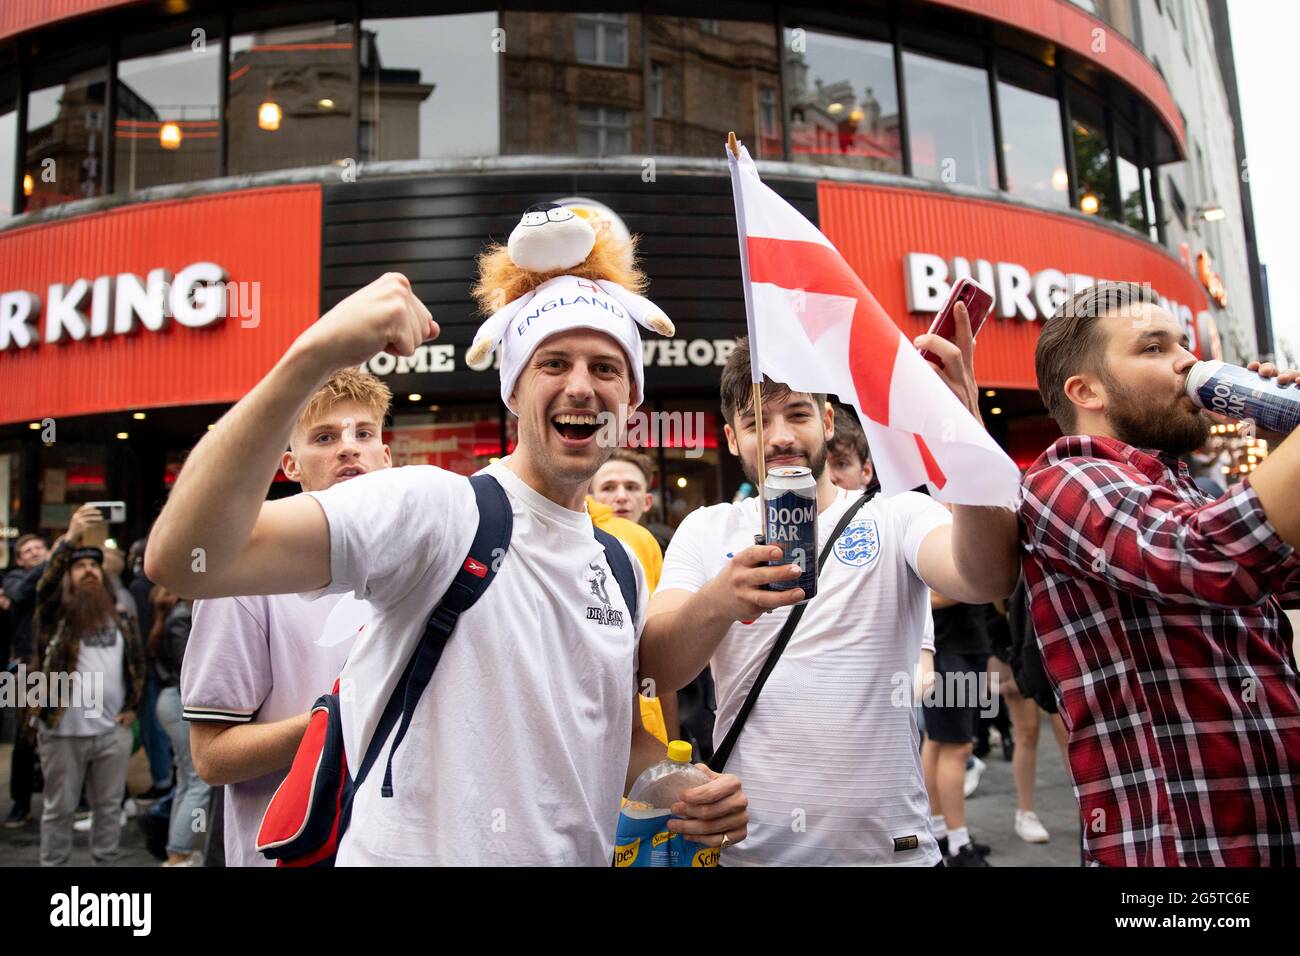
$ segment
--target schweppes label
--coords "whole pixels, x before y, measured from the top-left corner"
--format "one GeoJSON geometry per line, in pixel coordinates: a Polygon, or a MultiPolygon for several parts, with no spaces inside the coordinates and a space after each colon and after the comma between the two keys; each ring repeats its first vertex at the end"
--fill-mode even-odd
{"type": "Polygon", "coordinates": [[[668,810],[630,809],[625,807],[620,814],[617,829],[613,865],[617,867],[712,867],[717,865],[719,850],[713,847],[702,847],[664,828],[671,815],[668,810]]]}
{"type": "Polygon", "coordinates": [[[716,847],[704,847],[695,853],[692,859],[691,867],[717,867],[720,855],[720,848],[716,847]]]}
{"type": "Polygon", "coordinates": [[[641,842],[639,838],[629,844],[616,846],[614,857],[614,867],[629,867],[634,866],[639,853],[640,843],[641,842]]]}

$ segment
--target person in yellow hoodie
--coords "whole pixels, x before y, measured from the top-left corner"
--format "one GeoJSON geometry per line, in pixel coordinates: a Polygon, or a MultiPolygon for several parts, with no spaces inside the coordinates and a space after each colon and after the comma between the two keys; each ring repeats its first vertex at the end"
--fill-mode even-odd
{"type": "MultiPolygon", "coordinates": [[[[618,538],[630,548],[641,563],[646,578],[648,593],[641,598],[647,601],[657,586],[663,564],[662,550],[653,534],[630,517],[621,517],[615,513],[616,502],[610,500],[612,492],[601,478],[607,469],[629,471],[628,463],[643,473],[646,466],[636,459],[645,457],[634,452],[618,449],[592,479],[592,493],[586,497],[588,511],[594,525],[618,538]]],[[[642,719],[646,731],[667,745],[670,739],[675,739],[679,732],[676,708],[676,695],[648,696],[644,692],[638,696],[642,719]]],[[[648,479],[641,493],[648,500],[648,479]]],[[[621,504],[627,494],[621,494],[617,503],[621,504]]],[[[644,510],[636,511],[638,517],[644,510]]]]}

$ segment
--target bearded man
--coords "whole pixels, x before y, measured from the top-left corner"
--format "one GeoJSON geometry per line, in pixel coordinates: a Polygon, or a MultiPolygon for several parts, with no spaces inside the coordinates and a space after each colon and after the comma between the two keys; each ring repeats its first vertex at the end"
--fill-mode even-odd
{"type": "MultiPolygon", "coordinates": [[[[1300,606],[1300,513],[1294,492],[1300,477],[1300,438],[1265,433],[1272,451],[1258,469],[1212,500],[1197,487],[1180,457],[1205,444],[1211,423],[1184,393],[1195,359],[1185,330],[1147,288],[1130,283],[1103,283],[1073,295],[1044,326],[1036,348],[1037,378],[1044,403],[1064,434],[1025,472],[1020,516],[1024,576],[1034,629],[1067,733],[1070,770],[1081,813],[1084,862],[1104,866],[1295,866],[1300,860],[1300,682],[1284,610],[1300,606]]],[[[1252,362],[1262,388],[1294,387],[1300,373],[1252,362]]]]}
{"type": "Polygon", "coordinates": [[[71,858],[74,814],[84,786],[93,815],[91,854],[95,864],[110,863],[118,854],[121,826],[120,804],[124,791],[132,741],[131,725],[143,691],[145,669],[143,646],[135,620],[120,604],[104,572],[102,550],[80,545],[87,528],[104,523],[101,513],[85,505],[73,515],[66,535],[60,540],[37,587],[35,626],[39,678],[29,681],[29,710],[45,779],[40,858],[43,866],[67,865],[71,858]]]}

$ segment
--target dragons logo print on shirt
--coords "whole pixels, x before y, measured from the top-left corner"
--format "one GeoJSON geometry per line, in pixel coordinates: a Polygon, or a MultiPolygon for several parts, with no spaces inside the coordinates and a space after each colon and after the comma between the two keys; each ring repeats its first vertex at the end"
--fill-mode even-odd
{"type": "Polygon", "coordinates": [[[880,554],[880,542],[877,522],[873,519],[868,518],[863,520],[856,519],[850,523],[835,544],[834,551],[836,558],[842,563],[852,567],[862,568],[872,565],[880,554]]]}
{"type": "Polygon", "coordinates": [[[591,592],[601,603],[601,607],[587,606],[587,619],[612,627],[621,628],[623,624],[623,613],[612,608],[606,586],[607,575],[605,570],[599,567],[594,562],[587,565],[593,574],[588,580],[591,592]]]}

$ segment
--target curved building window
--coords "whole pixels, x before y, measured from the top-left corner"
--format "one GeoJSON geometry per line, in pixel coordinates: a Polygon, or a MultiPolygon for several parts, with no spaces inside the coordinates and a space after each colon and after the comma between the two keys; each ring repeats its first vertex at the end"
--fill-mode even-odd
{"type": "Polygon", "coordinates": [[[784,31],[786,95],[789,104],[791,158],[796,162],[815,163],[894,173],[902,173],[898,101],[892,47],[889,43],[851,38],[820,32],[788,29],[784,31]]]}
{"type": "Polygon", "coordinates": [[[1121,155],[1117,158],[1121,207],[1121,221],[1139,231],[1145,231],[1144,207],[1140,169],[1121,155]]]}
{"type": "Polygon", "coordinates": [[[1157,218],[1155,200],[1155,174],[1151,166],[1143,166],[1142,173],[1147,219],[1147,232],[1150,239],[1154,242],[1160,243],[1160,228],[1157,218]]]}
{"type": "MultiPolygon", "coordinates": [[[[663,112],[653,120],[653,151],[660,154],[713,157],[722,156],[728,131],[734,130],[756,159],[783,157],[778,89],[780,81],[776,31],[771,23],[661,16],[646,17],[646,39],[650,59],[658,69],[659,100],[663,112]]],[[[651,90],[653,102],[655,73],[651,70],[651,90]]]]}
{"type": "Polygon", "coordinates": [[[228,105],[227,109],[229,173],[238,174],[347,161],[357,155],[356,98],[356,74],[351,25],[326,22],[236,35],[232,37],[228,69],[228,105]]]}
{"type": "Polygon", "coordinates": [[[17,101],[18,85],[16,73],[0,74],[0,223],[15,215],[13,204],[16,169],[17,117],[17,101]]]}
{"type": "Polygon", "coordinates": [[[1117,122],[1115,128],[1118,175],[1120,220],[1139,232],[1146,232],[1145,202],[1136,136],[1126,127],[1117,122]]]}
{"type": "Polygon", "coordinates": [[[913,173],[918,177],[946,183],[960,183],[990,189],[998,188],[988,74],[985,70],[943,60],[905,50],[903,57],[908,109],[908,131],[913,173]]]}
{"type": "Polygon", "coordinates": [[[1002,146],[1008,191],[1018,196],[1061,207],[1069,207],[1069,186],[1064,143],[1062,138],[1059,101],[1050,93],[1052,80],[1048,76],[1036,77],[1009,64],[999,64],[998,100],[1003,140],[1002,146]]]}
{"type": "Polygon", "coordinates": [[[1111,149],[1105,130],[1102,107],[1089,99],[1071,94],[1070,101],[1072,120],[1072,135],[1078,185],[1079,209],[1087,214],[1116,218],[1117,205],[1114,194],[1114,182],[1111,163],[1111,149]]]}
{"type": "Polygon", "coordinates": [[[500,18],[508,43],[500,56],[504,88],[501,100],[504,113],[500,120],[502,152],[509,153],[571,154],[645,151],[645,121],[646,93],[639,51],[641,47],[641,19],[639,15],[585,14],[505,11],[500,18]],[[622,48],[621,66],[610,52],[622,48]]]}
{"type": "Polygon", "coordinates": [[[499,151],[499,41],[497,13],[488,12],[459,15],[362,20],[360,38],[362,160],[376,161],[496,155],[499,151]]]}
{"type": "Polygon", "coordinates": [[[101,64],[87,67],[56,61],[35,70],[27,103],[26,150],[23,173],[24,211],[32,211],[62,203],[101,195],[104,187],[104,149],[106,118],[106,66],[101,64]]]}
{"type": "Polygon", "coordinates": [[[156,185],[216,177],[220,174],[219,65],[221,46],[213,31],[204,31],[191,40],[187,30],[187,42],[164,52],[134,58],[124,37],[123,58],[119,61],[116,86],[116,114],[114,126],[114,190],[121,193],[156,185]]]}

